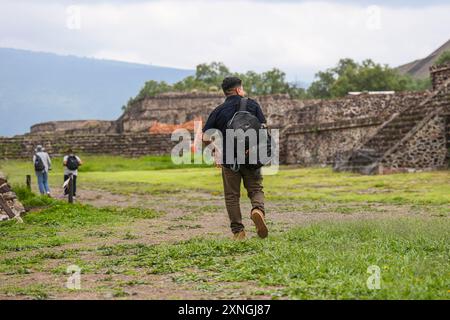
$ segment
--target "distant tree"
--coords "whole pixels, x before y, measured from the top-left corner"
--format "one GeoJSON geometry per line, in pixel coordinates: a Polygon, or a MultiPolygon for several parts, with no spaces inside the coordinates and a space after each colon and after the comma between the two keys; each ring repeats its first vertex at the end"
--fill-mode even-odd
{"type": "Polygon", "coordinates": [[[263,80],[262,75],[257,73],[253,71],[248,71],[247,73],[243,74],[235,73],[234,75],[242,79],[243,83],[244,83],[246,92],[251,95],[260,95],[263,90],[263,80]]]}
{"type": "Polygon", "coordinates": [[[408,76],[404,76],[399,74],[393,69],[385,65],[378,64],[369,59],[363,61],[359,63],[347,58],[339,61],[336,67],[319,72],[316,75],[317,80],[312,83],[307,92],[309,96],[316,98],[328,98],[345,96],[349,91],[383,91],[392,90],[396,91],[413,90],[423,90],[429,86],[429,81],[415,80],[408,76]]]}
{"type": "Polygon", "coordinates": [[[447,63],[450,63],[450,51],[447,50],[443,52],[435,62],[434,65],[439,65],[447,63]]]}
{"type": "Polygon", "coordinates": [[[298,85],[294,84],[289,86],[288,93],[290,96],[291,97],[295,99],[305,99],[309,98],[309,94],[308,96],[307,91],[305,88],[297,86],[298,85]]]}
{"type": "Polygon", "coordinates": [[[428,77],[424,79],[415,79],[408,75],[403,75],[405,76],[400,76],[400,81],[405,91],[423,91],[431,88],[432,86],[431,79],[432,78],[428,77]]]}
{"type": "MultiPolygon", "coordinates": [[[[349,72],[349,70],[353,70],[358,69],[359,65],[353,60],[349,58],[345,58],[339,60],[336,67],[331,70],[339,76],[342,76],[349,72]]],[[[370,60],[366,62],[368,63],[372,62],[370,60]]]]}
{"type": "Polygon", "coordinates": [[[204,63],[197,66],[195,75],[186,77],[172,85],[162,82],[158,82],[153,80],[147,81],[136,97],[129,102],[130,104],[139,99],[152,96],[166,92],[174,91],[181,92],[220,92],[223,78],[233,75],[240,77],[243,81],[245,89],[251,96],[284,93],[290,94],[292,97],[303,98],[307,95],[305,89],[292,85],[287,82],[285,73],[280,70],[275,68],[262,73],[257,73],[253,71],[249,71],[244,74],[236,73],[231,73],[229,69],[221,62],[213,62],[208,64],[204,63]]]}
{"type": "MultiPolygon", "coordinates": [[[[358,63],[351,59],[347,58],[338,61],[337,65],[324,71],[319,71],[316,75],[316,79],[307,90],[291,83],[286,80],[286,73],[276,68],[260,73],[249,71],[245,73],[233,73],[221,62],[204,63],[197,65],[195,75],[189,76],[172,85],[163,81],[159,82],[152,80],[146,82],[135,98],[130,98],[126,106],[121,107],[124,110],[137,100],[171,91],[182,92],[219,92],[222,80],[227,76],[233,75],[239,77],[243,80],[244,88],[249,95],[253,96],[275,94],[288,94],[295,99],[318,98],[329,98],[345,96],[349,91],[371,91],[390,90],[401,91],[405,90],[414,91],[424,90],[431,87],[431,79],[416,80],[409,76],[401,75],[386,65],[380,65],[368,59],[358,63]]],[[[443,63],[450,60],[450,52],[446,51],[440,57],[436,63],[443,63]]]]}
{"type": "Polygon", "coordinates": [[[287,93],[289,89],[289,85],[285,79],[285,73],[278,69],[274,68],[274,69],[267,71],[262,74],[263,92],[260,94],[272,94],[287,93]]]}
{"type": "Polygon", "coordinates": [[[242,79],[244,85],[244,89],[251,95],[285,94],[292,94],[298,97],[302,89],[288,83],[285,77],[286,77],[285,73],[278,69],[274,68],[270,70],[260,74],[250,71],[244,74],[235,73],[234,75],[242,79]]]}
{"type": "Polygon", "coordinates": [[[331,69],[326,71],[319,71],[316,75],[317,80],[313,82],[310,86],[307,91],[311,97],[320,98],[331,98],[331,88],[335,81],[334,73],[331,69]]]}
{"type": "Polygon", "coordinates": [[[206,91],[208,87],[209,87],[207,83],[197,80],[195,76],[189,76],[174,84],[172,88],[172,91],[186,92],[190,92],[193,90],[197,90],[206,91]]]}
{"type": "Polygon", "coordinates": [[[147,97],[154,96],[161,93],[167,92],[171,90],[171,86],[164,81],[158,82],[159,81],[150,80],[145,83],[144,86],[136,97],[135,99],[141,99],[147,97]]]}
{"type": "Polygon", "coordinates": [[[209,86],[214,86],[219,87],[224,77],[231,75],[230,71],[223,63],[219,62],[213,62],[209,64],[201,64],[196,67],[195,81],[196,80],[209,86]]]}

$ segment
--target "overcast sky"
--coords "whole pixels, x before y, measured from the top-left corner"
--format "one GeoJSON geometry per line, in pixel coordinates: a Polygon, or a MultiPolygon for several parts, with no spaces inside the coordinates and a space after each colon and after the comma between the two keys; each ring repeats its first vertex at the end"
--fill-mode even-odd
{"type": "Polygon", "coordinates": [[[0,47],[6,47],[144,63],[193,69],[198,64],[203,62],[222,61],[234,71],[262,71],[275,67],[285,70],[291,80],[312,81],[315,72],[334,65],[339,58],[350,57],[359,60],[367,58],[394,66],[425,56],[450,39],[450,1],[429,0],[425,1],[351,1],[292,1],[249,0],[143,1],[99,1],[0,0],[0,47]]]}

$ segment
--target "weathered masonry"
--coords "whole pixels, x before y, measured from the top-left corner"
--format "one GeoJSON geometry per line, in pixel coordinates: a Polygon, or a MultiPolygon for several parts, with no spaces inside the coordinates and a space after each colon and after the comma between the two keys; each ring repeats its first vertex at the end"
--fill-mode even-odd
{"type": "MultiPolygon", "coordinates": [[[[314,165],[332,165],[338,170],[350,170],[369,174],[416,170],[449,168],[450,120],[450,95],[449,91],[450,65],[442,65],[431,69],[433,89],[423,92],[375,93],[365,93],[332,100],[292,100],[288,95],[256,96],[265,113],[269,126],[280,130],[280,162],[287,164],[314,165]]],[[[117,121],[61,121],[38,124],[33,126],[30,133],[12,138],[0,138],[0,158],[25,158],[31,156],[35,145],[42,143],[51,154],[60,155],[70,146],[80,152],[96,154],[114,154],[132,156],[151,154],[168,154],[175,143],[170,140],[170,134],[149,134],[149,130],[155,123],[180,124],[199,118],[205,120],[209,112],[224,100],[221,94],[192,93],[171,93],[138,100],[128,108],[117,121]]]]}
{"type": "Polygon", "coordinates": [[[7,182],[6,178],[2,172],[0,172],[0,221],[1,221],[13,218],[18,217],[26,212],[23,206],[18,200],[15,193],[12,190],[10,186],[7,182]]]}
{"type": "Polygon", "coordinates": [[[367,174],[392,172],[417,169],[431,169],[448,168],[449,164],[450,136],[450,65],[431,68],[433,90],[417,103],[408,104],[403,108],[395,112],[369,135],[363,139],[353,148],[348,151],[334,166],[339,169],[356,171],[367,174]]]}

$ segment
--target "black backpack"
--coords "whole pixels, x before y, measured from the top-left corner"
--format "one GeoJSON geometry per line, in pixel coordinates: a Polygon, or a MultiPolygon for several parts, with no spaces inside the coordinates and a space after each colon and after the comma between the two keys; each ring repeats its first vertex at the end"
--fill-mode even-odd
{"type": "Polygon", "coordinates": [[[73,171],[78,169],[79,168],[79,164],[78,160],[75,156],[71,155],[70,157],[69,155],[67,161],[66,166],[68,169],[73,171]]]}
{"type": "Polygon", "coordinates": [[[245,147],[245,163],[243,164],[246,168],[254,170],[258,169],[267,164],[270,160],[263,163],[260,158],[259,153],[260,148],[268,148],[262,153],[266,152],[268,159],[272,158],[271,150],[272,140],[268,129],[263,127],[263,125],[256,116],[250,113],[247,109],[248,98],[242,98],[240,102],[239,108],[235,113],[231,120],[227,124],[227,129],[237,130],[241,129],[245,132],[250,129],[256,130],[257,138],[257,144],[251,146],[247,138],[246,141],[238,141],[238,137],[235,137],[235,144],[234,164],[230,166],[233,171],[238,171],[240,166],[237,162],[237,147],[240,143],[244,143],[245,147]],[[254,152],[257,154],[257,163],[250,163],[250,153],[254,152]],[[266,137],[265,141],[260,141],[260,135],[266,137]],[[266,142],[267,146],[261,145],[266,142]]]}
{"type": "Polygon", "coordinates": [[[41,157],[39,155],[35,154],[35,158],[34,165],[35,171],[40,172],[44,171],[45,170],[45,166],[43,161],[41,157]]]}

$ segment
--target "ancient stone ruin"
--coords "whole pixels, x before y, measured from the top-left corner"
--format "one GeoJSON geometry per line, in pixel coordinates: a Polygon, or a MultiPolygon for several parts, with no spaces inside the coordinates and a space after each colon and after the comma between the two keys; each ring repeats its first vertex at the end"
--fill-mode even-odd
{"type": "MultiPolygon", "coordinates": [[[[269,127],[280,129],[280,162],[285,164],[314,165],[332,165],[337,170],[350,170],[368,174],[448,168],[449,164],[450,130],[450,94],[449,90],[450,64],[431,68],[432,90],[422,92],[366,93],[328,100],[295,100],[286,95],[275,95],[254,97],[261,105],[268,121],[269,127]]],[[[223,101],[222,94],[190,93],[170,93],[138,100],[128,107],[120,118],[115,121],[67,121],[43,123],[33,126],[30,133],[12,138],[0,138],[0,158],[30,158],[36,144],[42,144],[52,155],[60,155],[70,146],[80,152],[98,154],[111,154],[132,156],[169,154],[174,144],[166,130],[158,131],[156,128],[189,127],[192,121],[199,118],[205,121],[208,113],[223,101]]]]}
{"type": "Polygon", "coordinates": [[[9,185],[5,176],[1,171],[0,173],[0,221],[2,221],[21,216],[25,211],[24,207],[19,201],[9,185]]]}

